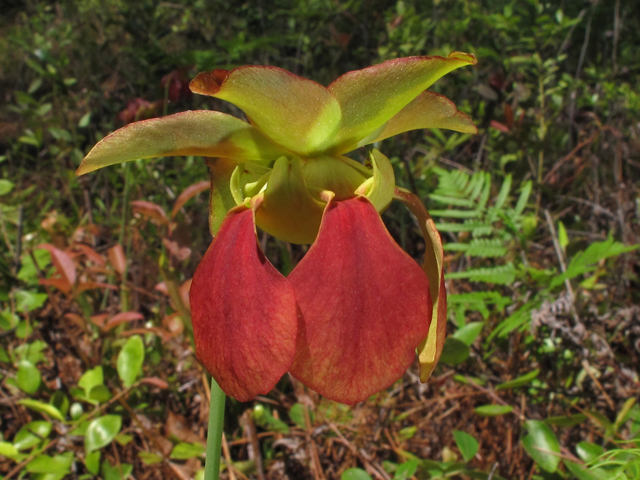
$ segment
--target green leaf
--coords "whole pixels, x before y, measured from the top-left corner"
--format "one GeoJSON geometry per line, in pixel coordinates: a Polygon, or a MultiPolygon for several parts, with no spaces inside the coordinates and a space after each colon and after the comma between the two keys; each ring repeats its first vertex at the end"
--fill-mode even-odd
{"type": "Polygon", "coordinates": [[[543,422],[535,420],[528,420],[525,425],[529,434],[522,439],[522,444],[526,451],[541,468],[550,473],[554,473],[557,469],[560,461],[560,457],[554,453],[560,453],[560,445],[553,431],[543,422]]]}
{"type": "Polygon", "coordinates": [[[565,252],[569,242],[568,234],[563,222],[559,220],[558,225],[558,242],[563,252],[565,252]]]}
{"type": "Polygon", "coordinates": [[[412,459],[398,466],[396,470],[394,475],[393,480],[406,480],[413,476],[416,472],[420,462],[418,459],[412,459]]]}
{"type": "Polygon", "coordinates": [[[86,397],[89,397],[92,389],[98,385],[103,385],[104,379],[102,366],[98,366],[93,369],[88,370],[83,374],[78,382],[78,386],[83,389],[86,397]]]}
{"type": "Polygon", "coordinates": [[[0,442],[0,455],[5,457],[12,458],[18,455],[19,455],[18,449],[12,444],[8,442],[0,442]]]}
{"type": "Polygon", "coordinates": [[[258,404],[254,406],[253,414],[253,418],[256,423],[260,426],[268,428],[270,430],[285,433],[289,433],[289,428],[286,423],[274,417],[269,410],[265,408],[262,404],[258,404]]]}
{"type": "Polygon", "coordinates": [[[572,427],[579,424],[583,422],[587,419],[587,416],[583,414],[571,414],[573,415],[555,416],[547,418],[543,421],[549,425],[553,425],[561,427],[572,427]]]}
{"type": "Polygon", "coordinates": [[[16,310],[26,313],[34,310],[41,307],[46,301],[49,296],[45,293],[40,294],[25,290],[17,290],[14,294],[16,301],[16,310]]]}
{"type": "Polygon", "coordinates": [[[101,452],[99,451],[93,451],[95,452],[88,453],[85,457],[85,465],[88,471],[94,475],[98,475],[100,470],[100,466],[101,452]]]}
{"type": "Polygon", "coordinates": [[[352,468],[345,470],[341,476],[341,480],[372,480],[372,477],[365,471],[359,468],[352,468]]]}
{"type": "Polygon", "coordinates": [[[35,421],[27,424],[22,427],[15,436],[13,440],[13,444],[17,450],[23,450],[31,448],[43,442],[50,434],[52,429],[52,425],[50,422],[42,421],[35,421]]]}
{"type": "Polygon", "coordinates": [[[576,446],[576,453],[580,459],[587,463],[591,462],[595,460],[602,455],[605,451],[603,447],[594,443],[586,441],[581,441],[576,446]]]}
{"type": "Polygon", "coordinates": [[[516,271],[513,263],[509,263],[501,266],[472,269],[460,272],[454,272],[450,273],[445,276],[448,279],[467,279],[474,282],[483,282],[504,285],[510,285],[515,281],[516,271]]]}
{"type": "Polygon", "coordinates": [[[462,342],[468,346],[471,346],[482,330],[484,326],[484,322],[472,322],[457,330],[452,336],[462,342]]]}
{"type": "Polygon", "coordinates": [[[64,417],[58,409],[52,405],[35,400],[31,399],[24,399],[17,402],[22,405],[28,408],[33,410],[47,415],[51,417],[60,421],[64,421],[64,417]]]}
{"type": "Polygon", "coordinates": [[[54,392],[50,400],[50,404],[56,408],[64,415],[68,414],[69,406],[69,399],[62,391],[58,390],[54,392]]]}
{"type": "Polygon", "coordinates": [[[3,179],[0,179],[0,195],[4,195],[8,193],[14,188],[14,184],[11,181],[3,179]]]}
{"type": "Polygon", "coordinates": [[[16,377],[18,385],[26,394],[34,394],[38,389],[41,382],[41,375],[39,370],[32,363],[22,359],[19,364],[16,377]]]}
{"type": "Polygon", "coordinates": [[[610,480],[613,478],[617,478],[621,479],[625,477],[612,477],[612,472],[598,468],[592,469],[587,469],[584,467],[568,460],[564,460],[564,464],[571,473],[573,475],[579,480],[610,480]]]}
{"type": "Polygon", "coordinates": [[[181,460],[185,460],[191,458],[198,457],[202,456],[205,452],[205,448],[202,444],[198,443],[187,443],[181,442],[176,445],[171,452],[170,457],[172,459],[181,460]]]}
{"type": "Polygon", "coordinates": [[[440,361],[451,366],[455,366],[461,364],[469,357],[470,351],[469,347],[462,341],[453,337],[447,337],[441,355],[440,361]]]}
{"type": "Polygon", "coordinates": [[[550,289],[563,284],[566,279],[572,279],[578,276],[591,271],[595,268],[595,264],[605,259],[623,254],[634,250],[640,247],[640,244],[637,245],[627,246],[619,242],[615,242],[613,238],[609,238],[605,241],[592,243],[582,252],[577,253],[571,260],[567,268],[566,272],[561,275],[554,277],[549,286],[550,289]]]}
{"type": "Polygon", "coordinates": [[[26,465],[25,468],[28,472],[35,473],[69,473],[73,458],[73,454],[69,451],[67,454],[57,455],[53,457],[46,455],[39,455],[26,465]]]}
{"type": "Polygon", "coordinates": [[[115,466],[111,466],[109,462],[105,460],[102,465],[102,472],[103,480],[126,480],[131,474],[133,470],[133,466],[130,464],[123,463],[115,466]]]}
{"type": "Polygon", "coordinates": [[[474,410],[477,415],[483,416],[490,417],[507,414],[513,411],[513,407],[508,405],[484,405],[475,408],[474,410]]]}
{"type": "Polygon", "coordinates": [[[103,403],[111,399],[111,393],[108,388],[104,385],[97,385],[91,389],[89,396],[87,400],[93,403],[103,403]]]}
{"type": "Polygon", "coordinates": [[[163,461],[162,457],[156,454],[149,452],[143,451],[139,451],[138,455],[141,461],[146,465],[151,465],[159,463],[163,461]]]}
{"type": "Polygon", "coordinates": [[[137,377],[141,371],[145,353],[143,341],[139,335],[135,335],[130,337],[120,352],[117,359],[117,370],[120,378],[126,388],[130,387],[134,384],[137,377]]]}
{"type": "Polygon", "coordinates": [[[111,443],[111,442],[119,432],[121,428],[122,420],[120,416],[116,415],[106,415],[97,418],[90,422],[85,435],[85,448],[88,453],[99,449],[111,443]]]}
{"type": "Polygon", "coordinates": [[[304,414],[304,406],[300,403],[295,403],[291,408],[289,412],[289,417],[298,427],[302,428],[306,428],[306,424],[304,414]]]}
{"type": "Polygon", "coordinates": [[[78,123],[78,127],[81,128],[85,128],[90,125],[91,116],[91,112],[88,112],[82,116],[78,123]]]}
{"type": "Polygon", "coordinates": [[[462,455],[465,462],[469,462],[476,454],[478,451],[479,445],[476,439],[471,435],[467,433],[462,431],[454,430],[453,435],[456,443],[462,455]]]}
{"type": "Polygon", "coordinates": [[[526,374],[506,382],[502,383],[495,387],[495,390],[502,390],[515,388],[523,386],[528,384],[538,376],[540,371],[539,369],[536,369],[526,374]]]}

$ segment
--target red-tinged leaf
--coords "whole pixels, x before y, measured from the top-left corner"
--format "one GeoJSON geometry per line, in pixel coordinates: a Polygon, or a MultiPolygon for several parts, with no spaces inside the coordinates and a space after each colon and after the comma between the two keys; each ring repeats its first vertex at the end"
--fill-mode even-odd
{"type": "Polygon", "coordinates": [[[41,285],[45,285],[52,286],[58,289],[64,293],[68,293],[71,291],[70,287],[68,283],[65,279],[59,278],[51,278],[47,279],[39,279],[38,282],[41,285]]]}
{"type": "Polygon", "coordinates": [[[118,287],[114,285],[101,282],[87,281],[89,282],[83,282],[79,283],[76,289],[76,293],[80,293],[87,290],[99,289],[103,289],[118,290],[118,287]]]}
{"type": "Polygon", "coordinates": [[[191,311],[190,302],[190,291],[193,279],[187,279],[179,288],[179,292],[182,299],[183,304],[189,312],[191,311]]]}
{"type": "Polygon", "coordinates": [[[288,277],[295,291],[302,321],[297,341],[296,357],[290,370],[293,375],[309,387],[331,399],[348,404],[354,404],[387,387],[400,378],[415,358],[415,349],[428,332],[432,308],[427,277],[418,264],[397,245],[388,232],[373,205],[363,197],[357,197],[349,200],[338,202],[332,200],[327,207],[317,239],[303,259],[288,277]]]}
{"type": "Polygon", "coordinates": [[[165,247],[178,261],[182,261],[187,259],[191,254],[191,249],[186,247],[181,248],[177,242],[170,240],[166,238],[162,238],[162,242],[165,247]]]}
{"type": "Polygon", "coordinates": [[[130,311],[119,313],[113,316],[104,324],[103,331],[107,331],[122,323],[126,322],[130,322],[138,320],[144,320],[144,316],[137,312],[130,311]]]}
{"type": "Polygon", "coordinates": [[[211,187],[210,181],[202,181],[189,186],[185,189],[177,198],[171,213],[171,218],[174,218],[176,215],[184,205],[187,202],[198,194],[207,190],[211,187]]]}
{"type": "Polygon", "coordinates": [[[202,110],[204,111],[189,111],[166,116],[162,118],[136,122],[118,130],[100,141],[84,158],[76,174],[82,175],[107,166],[134,160],[170,156],[180,156],[191,155],[229,158],[255,161],[272,160],[287,153],[262,134],[257,128],[233,116],[219,112],[202,110]]]}
{"type": "Polygon", "coordinates": [[[184,328],[184,324],[179,314],[175,312],[164,317],[161,322],[163,327],[173,336],[178,335],[183,332],[184,328]]]}
{"type": "Polygon", "coordinates": [[[447,57],[410,57],[391,60],[367,68],[346,73],[333,82],[327,89],[336,96],[340,104],[342,113],[339,131],[332,144],[332,151],[336,153],[345,153],[355,148],[361,140],[370,136],[437,80],[454,69],[476,63],[476,58],[472,55],[460,52],[453,52],[447,57]]]}
{"type": "Polygon", "coordinates": [[[508,133],[510,130],[508,126],[502,123],[495,120],[491,120],[490,125],[491,127],[496,129],[504,133],[508,133]]]}
{"type": "Polygon", "coordinates": [[[51,259],[61,279],[63,279],[67,286],[61,287],[63,285],[56,287],[66,293],[70,292],[74,285],[76,280],[76,268],[74,263],[68,254],[50,244],[42,244],[35,248],[40,248],[48,250],[51,255],[51,259]]]}
{"type": "Polygon", "coordinates": [[[98,253],[92,248],[87,245],[80,243],[74,245],[74,248],[78,250],[85,256],[90,260],[97,265],[101,266],[105,266],[106,262],[104,257],[98,253]]]}
{"type": "MultiPolygon", "coordinates": [[[[301,156],[321,151],[328,146],[338,127],[340,119],[340,106],[337,100],[324,86],[276,67],[264,66],[248,66],[236,68],[230,71],[220,69],[200,74],[191,82],[190,87],[194,93],[209,95],[231,102],[244,111],[252,123],[276,143],[301,156]]],[[[214,155],[221,157],[226,155],[214,155]]]]}
{"type": "Polygon", "coordinates": [[[125,274],[126,268],[126,258],[122,247],[120,244],[116,244],[108,250],[108,258],[111,265],[114,269],[117,272],[121,275],[125,274]]]}
{"type": "Polygon", "coordinates": [[[161,379],[157,377],[146,377],[142,379],[141,378],[140,383],[151,385],[161,389],[165,389],[169,388],[169,384],[164,380],[161,379]]]}
{"type": "Polygon", "coordinates": [[[425,240],[425,255],[423,268],[429,280],[431,297],[433,301],[433,309],[432,320],[427,337],[422,341],[418,348],[418,354],[420,366],[420,378],[422,382],[426,382],[435,368],[441,356],[445,341],[446,334],[447,306],[446,290],[444,282],[444,255],[441,237],[436,228],[433,220],[419,198],[415,194],[396,188],[395,197],[404,203],[417,218],[425,240]]]}
{"type": "Polygon", "coordinates": [[[298,321],[295,296],[291,285],[268,261],[258,247],[252,210],[242,205],[231,210],[195,272],[190,292],[194,338],[197,356],[227,394],[241,401],[247,401],[259,394],[267,394],[290,367],[294,355],[298,321]]]}
{"type": "Polygon", "coordinates": [[[158,205],[151,202],[140,200],[131,202],[132,211],[141,215],[146,216],[154,220],[158,223],[162,225],[168,224],[168,219],[163,209],[158,205]]]}
{"type": "Polygon", "coordinates": [[[104,313],[106,314],[99,314],[91,316],[90,319],[95,325],[99,327],[103,327],[106,321],[109,317],[109,314],[104,313]]]}
{"type": "Polygon", "coordinates": [[[69,312],[64,315],[64,317],[83,329],[86,328],[86,323],[83,317],[77,314],[69,312]]]}
{"type": "Polygon", "coordinates": [[[167,296],[169,295],[169,291],[167,286],[165,282],[159,282],[153,289],[162,293],[167,296]]]}

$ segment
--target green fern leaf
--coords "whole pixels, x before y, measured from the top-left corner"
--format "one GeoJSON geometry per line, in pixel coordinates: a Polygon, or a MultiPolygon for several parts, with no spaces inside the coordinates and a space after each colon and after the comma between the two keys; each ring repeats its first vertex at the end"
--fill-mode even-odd
{"type": "Polygon", "coordinates": [[[453,272],[446,275],[446,278],[451,279],[467,279],[474,282],[482,282],[506,285],[512,284],[515,280],[516,270],[512,262],[506,265],[473,269],[461,272],[453,272]]]}

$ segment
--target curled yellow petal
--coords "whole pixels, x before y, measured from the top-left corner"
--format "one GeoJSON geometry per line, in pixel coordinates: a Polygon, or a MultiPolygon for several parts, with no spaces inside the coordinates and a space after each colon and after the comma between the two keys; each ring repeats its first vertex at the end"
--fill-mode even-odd
{"type": "Polygon", "coordinates": [[[418,352],[420,368],[420,380],[426,383],[440,358],[445,341],[446,334],[447,306],[446,292],[444,281],[443,261],[444,257],[441,238],[430,215],[418,197],[405,189],[396,188],[395,198],[403,202],[418,219],[425,241],[425,256],[423,268],[428,277],[431,297],[433,301],[433,312],[428,335],[418,347],[418,352]]]}
{"type": "Polygon", "coordinates": [[[302,167],[302,161],[296,157],[290,159],[282,157],[276,161],[270,174],[264,194],[264,198],[255,213],[256,222],[259,227],[278,238],[293,243],[312,243],[316,238],[320,225],[325,205],[312,197],[305,182],[302,167]]]}

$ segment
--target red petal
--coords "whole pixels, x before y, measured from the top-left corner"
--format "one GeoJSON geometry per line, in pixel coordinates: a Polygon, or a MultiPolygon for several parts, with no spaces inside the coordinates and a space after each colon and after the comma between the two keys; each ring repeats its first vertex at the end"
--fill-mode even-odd
{"type": "Polygon", "coordinates": [[[331,201],[327,206],[317,240],[300,263],[289,276],[303,319],[298,337],[296,355],[291,371],[293,375],[311,388],[331,399],[350,404],[361,401],[396,381],[414,360],[416,347],[428,332],[432,308],[427,277],[418,264],[399,247],[389,234],[372,204],[362,196],[345,201],[331,201]]]}
{"type": "Polygon", "coordinates": [[[227,394],[241,401],[247,401],[259,394],[267,394],[290,366],[294,356],[297,330],[297,316],[294,292],[289,283],[266,259],[257,244],[254,224],[253,211],[241,205],[230,211],[196,271],[191,285],[190,296],[196,353],[199,359],[227,394]]]}

